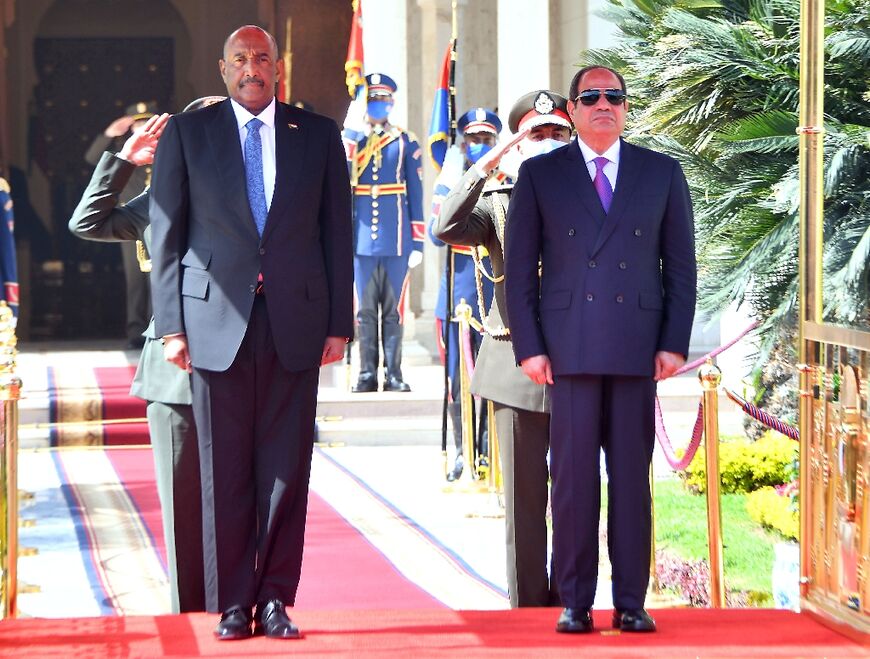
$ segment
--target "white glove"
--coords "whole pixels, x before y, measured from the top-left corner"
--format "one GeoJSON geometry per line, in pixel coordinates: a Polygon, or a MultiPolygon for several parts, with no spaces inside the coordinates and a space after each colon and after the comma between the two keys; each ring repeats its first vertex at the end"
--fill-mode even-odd
{"type": "Polygon", "coordinates": [[[423,255],[421,251],[412,251],[409,256],[408,263],[408,268],[412,269],[418,266],[422,263],[423,259],[423,255]]]}
{"type": "Polygon", "coordinates": [[[356,98],[350,102],[347,113],[344,120],[343,125],[345,129],[361,133],[365,132],[366,122],[366,113],[367,107],[365,94],[358,94],[356,98]]]}
{"type": "Polygon", "coordinates": [[[453,188],[459,182],[463,175],[465,170],[465,157],[458,145],[453,145],[447,150],[442,168],[436,180],[436,185],[443,184],[448,190],[453,188]]]}

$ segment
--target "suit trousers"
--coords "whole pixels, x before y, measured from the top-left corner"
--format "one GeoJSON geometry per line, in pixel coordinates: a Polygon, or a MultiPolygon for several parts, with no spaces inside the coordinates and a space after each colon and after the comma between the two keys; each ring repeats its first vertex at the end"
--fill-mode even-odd
{"type": "Polygon", "coordinates": [[[146,408],[155,467],[155,475],[161,506],[170,584],[171,608],[172,613],[205,611],[205,599],[203,573],[202,518],[199,453],[192,406],[149,401],[146,408]]]}
{"type": "Polygon", "coordinates": [[[256,296],[244,339],[232,364],[225,372],[195,368],[192,377],[194,409],[199,439],[203,497],[203,534],[207,611],[220,612],[235,606],[246,607],[275,598],[293,606],[300,577],[314,431],[319,367],[293,372],[284,369],[276,354],[264,294],[256,296]]]}
{"type": "Polygon", "coordinates": [[[563,606],[574,608],[591,608],[594,601],[598,570],[598,535],[601,486],[599,458],[602,448],[605,456],[608,480],[608,507],[607,526],[608,548],[612,569],[613,604],[618,609],[643,608],[649,577],[651,542],[651,506],[649,476],[655,433],[654,411],[655,383],[651,377],[600,375],[560,375],[553,378],[550,432],[551,454],[554,569],[563,606]]]}
{"type": "Polygon", "coordinates": [[[534,412],[494,403],[495,418],[504,480],[508,590],[511,608],[549,606],[558,601],[555,581],[548,576],[549,559],[546,514],[549,485],[548,453],[550,416],[546,413],[534,412]]]}

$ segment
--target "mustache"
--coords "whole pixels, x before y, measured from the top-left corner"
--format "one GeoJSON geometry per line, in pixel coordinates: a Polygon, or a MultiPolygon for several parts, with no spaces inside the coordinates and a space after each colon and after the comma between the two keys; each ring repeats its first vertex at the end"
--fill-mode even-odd
{"type": "Polygon", "coordinates": [[[263,87],[265,83],[261,79],[253,77],[247,76],[240,81],[239,86],[241,87],[245,86],[249,84],[254,84],[263,87]]]}

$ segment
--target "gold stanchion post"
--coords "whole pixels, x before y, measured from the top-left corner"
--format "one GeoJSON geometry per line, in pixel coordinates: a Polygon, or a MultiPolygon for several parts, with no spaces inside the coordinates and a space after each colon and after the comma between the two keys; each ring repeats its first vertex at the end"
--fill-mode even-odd
{"type": "Polygon", "coordinates": [[[699,370],[698,376],[703,388],[704,428],[705,451],[709,558],[710,586],[710,605],[714,608],[723,608],[725,604],[725,594],[723,568],[723,545],[721,529],[721,518],[720,483],[718,449],[719,438],[718,427],[718,388],[721,382],[721,370],[709,359],[699,370]]]}
{"type": "Polygon", "coordinates": [[[3,618],[14,618],[17,614],[18,499],[17,478],[18,422],[18,401],[20,397],[21,381],[15,374],[17,343],[15,332],[15,317],[5,301],[0,300],[0,404],[2,411],[0,422],[2,449],[0,453],[0,498],[2,502],[0,514],[0,568],[2,575],[0,582],[3,618]]]}
{"type": "Polygon", "coordinates": [[[454,321],[459,324],[457,347],[459,354],[460,404],[461,411],[463,456],[465,461],[466,468],[463,473],[471,476],[472,480],[477,480],[478,474],[474,451],[474,443],[475,433],[473,408],[474,402],[470,390],[469,366],[466,362],[466,357],[463,338],[469,330],[473,312],[471,307],[463,297],[454,309],[454,321]]]}

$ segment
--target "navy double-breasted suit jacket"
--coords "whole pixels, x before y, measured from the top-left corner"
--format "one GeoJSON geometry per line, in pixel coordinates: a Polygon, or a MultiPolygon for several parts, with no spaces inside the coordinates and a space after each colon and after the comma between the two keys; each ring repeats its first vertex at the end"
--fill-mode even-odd
{"type": "Polygon", "coordinates": [[[245,171],[237,121],[229,100],[170,118],[158,145],[153,171],[150,213],[152,228],[152,285],[157,336],[186,332],[193,366],[222,372],[232,364],[246,331],[260,273],[264,281],[270,328],[278,356],[285,369],[295,371],[318,367],[326,336],[352,337],[352,237],[350,188],[343,147],[336,123],[325,117],[277,102],[275,120],[276,177],[275,188],[262,239],[258,234],[247,199],[245,171]]]}
{"type": "Polygon", "coordinates": [[[516,362],[541,354],[549,355],[554,375],[589,374],[652,376],[656,351],[666,351],[687,355],[696,299],[696,271],[692,207],[686,179],[679,164],[668,156],[622,141],[615,190],[609,214],[604,212],[577,142],[523,163],[508,213],[506,236],[506,298],[516,362]],[[539,257],[542,270],[538,278],[539,257]]]}

